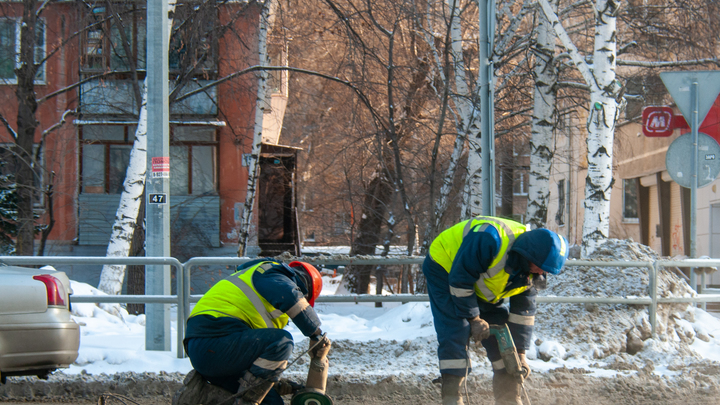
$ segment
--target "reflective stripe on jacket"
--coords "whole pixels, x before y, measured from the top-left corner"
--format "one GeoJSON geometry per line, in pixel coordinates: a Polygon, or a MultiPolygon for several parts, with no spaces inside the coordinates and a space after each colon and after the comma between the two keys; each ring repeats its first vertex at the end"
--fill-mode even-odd
{"type": "Polygon", "coordinates": [[[254,329],[267,328],[274,328],[283,329],[287,324],[289,319],[288,315],[272,306],[267,300],[258,293],[253,284],[252,277],[255,272],[263,272],[280,263],[274,262],[261,262],[256,265],[236,272],[215,284],[200,300],[192,310],[190,317],[198,315],[209,315],[217,318],[224,317],[232,317],[242,320],[254,329]]]}
{"type": "MultiPolygon", "coordinates": [[[[495,303],[504,298],[519,294],[527,290],[531,286],[524,286],[505,291],[510,275],[504,269],[507,258],[507,253],[518,236],[527,230],[525,225],[511,220],[493,217],[485,217],[479,216],[459,223],[444,231],[433,241],[429,249],[429,256],[450,274],[452,264],[465,236],[472,232],[482,232],[491,226],[495,228],[501,240],[500,248],[487,270],[481,274],[474,287],[475,294],[483,300],[487,302],[495,303]]],[[[473,292],[455,289],[451,288],[451,294],[458,296],[469,296],[473,292]]]]}

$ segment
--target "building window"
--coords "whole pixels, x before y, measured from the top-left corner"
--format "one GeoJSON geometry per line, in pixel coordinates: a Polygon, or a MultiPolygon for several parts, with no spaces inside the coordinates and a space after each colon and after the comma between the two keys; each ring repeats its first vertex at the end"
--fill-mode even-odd
{"type": "Polygon", "coordinates": [[[173,15],[174,27],[170,41],[169,62],[170,72],[177,73],[193,72],[203,76],[211,76],[216,73],[217,67],[218,43],[215,29],[218,25],[217,9],[214,2],[193,2],[176,5],[173,15]]]}
{"type": "Polygon", "coordinates": [[[513,184],[513,194],[516,195],[524,196],[528,195],[529,179],[529,174],[527,169],[521,168],[516,168],[513,171],[513,175],[514,179],[513,184]]]}
{"type": "Polygon", "coordinates": [[[124,71],[130,70],[130,61],[133,60],[137,69],[146,69],[146,33],[145,8],[132,2],[124,3],[108,2],[106,6],[92,8],[86,16],[89,27],[84,33],[82,62],[84,70],[97,71],[115,70],[124,71]],[[114,18],[117,14],[120,18],[114,18]]]}
{"type": "Polygon", "coordinates": [[[556,223],[560,226],[564,226],[565,214],[566,199],[565,188],[565,179],[559,180],[557,185],[558,199],[558,209],[555,218],[556,223]]]}
{"type": "MultiPolygon", "coordinates": [[[[82,185],[81,189],[83,193],[95,193],[118,194],[122,193],[125,176],[128,166],[136,129],[136,125],[85,125],[81,127],[80,134],[82,147],[81,158],[82,185]]],[[[172,126],[171,130],[170,161],[170,195],[200,195],[216,193],[216,132],[214,127],[194,126],[172,126]]]]}
{"type": "Polygon", "coordinates": [[[639,222],[638,209],[638,179],[623,179],[623,222],[639,222]]]}
{"type": "MultiPolygon", "coordinates": [[[[0,80],[6,84],[17,84],[15,69],[20,66],[20,46],[21,26],[22,20],[19,18],[0,18],[0,80]]],[[[34,55],[34,60],[37,64],[45,58],[45,25],[43,19],[38,19],[35,32],[36,36],[34,55]]],[[[39,66],[36,75],[36,81],[41,83],[45,81],[45,70],[44,65],[39,66]]]]}

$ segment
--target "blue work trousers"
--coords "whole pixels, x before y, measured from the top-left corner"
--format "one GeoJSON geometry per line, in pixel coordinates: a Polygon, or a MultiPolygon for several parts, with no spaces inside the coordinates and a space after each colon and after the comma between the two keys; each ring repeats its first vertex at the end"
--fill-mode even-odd
{"type": "MultiPolygon", "coordinates": [[[[450,291],[447,271],[428,256],[423,263],[422,270],[426,278],[428,291],[435,328],[438,340],[438,355],[441,373],[464,376],[472,370],[467,350],[470,339],[470,326],[468,320],[457,315],[450,291]]],[[[508,322],[509,311],[502,301],[494,304],[478,299],[480,318],[484,320],[489,324],[504,324],[508,322]]],[[[513,313],[534,315],[536,290],[533,288],[510,298],[510,305],[513,313]]],[[[525,349],[529,344],[529,340],[532,333],[532,327],[517,327],[513,324],[509,324],[510,330],[518,349],[525,349]]],[[[492,363],[501,359],[497,340],[493,336],[481,342],[487,352],[488,358],[492,363]]]]}
{"type": "MultiPolygon", "coordinates": [[[[255,376],[277,381],[280,372],[284,367],[277,369],[264,368],[268,363],[285,362],[290,358],[294,346],[291,334],[284,329],[249,329],[221,337],[195,338],[189,339],[187,346],[187,353],[195,370],[213,384],[217,385],[233,393],[238,391],[239,381],[244,375],[247,370],[255,376]]],[[[261,403],[265,405],[283,405],[283,400],[273,388],[261,403]]]]}

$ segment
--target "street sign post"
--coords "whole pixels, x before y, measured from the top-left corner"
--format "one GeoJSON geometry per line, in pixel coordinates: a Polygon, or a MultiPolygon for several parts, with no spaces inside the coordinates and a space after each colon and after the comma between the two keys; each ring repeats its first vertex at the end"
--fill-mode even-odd
{"type": "MultiPolygon", "coordinates": [[[[699,123],[703,121],[720,92],[720,71],[687,71],[683,72],[666,72],[660,73],[661,79],[670,93],[679,109],[690,125],[692,133],[693,150],[691,154],[691,162],[692,172],[690,209],[691,213],[690,228],[690,258],[696,258],[696,224],[698,173],[698,137],[699,123]],[[702,83],[702,92],[699,84],[702,83]]],[[[697,281],[695,271],[691,268],[690,275],[692,288],[697,290],[697,281]]]]}

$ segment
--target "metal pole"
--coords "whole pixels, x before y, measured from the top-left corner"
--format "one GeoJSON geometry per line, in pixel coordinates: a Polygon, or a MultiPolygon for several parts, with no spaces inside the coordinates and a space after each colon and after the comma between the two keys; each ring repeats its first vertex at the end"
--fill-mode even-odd
{"type": "Polygon", "coordinates": [[[650,280],[649,291],[651,299],[651,304],[649,310],[649,321],[651,325],[651,332],[653,337],[656,338],[657,322],[657,311],[658,297],[657,284],[659,267],[660,267],[656,260],[654,263],[648,266],[650,280]]]}
{"type": "Polygon", "coordinates": [[[481,145],[482,214],[491,216],[495,216],[495,203],[494,198],[495,192],[494,129],[494,71],[492,61],[495,24],[495,0],[479,0],[479,20],[480,24],[479,35],[479,71],[480,85],[481,145]]]}
{"type": "MultiPolygon", "coordinates": [[[[149,0],[147,4],[147,53],[149,57],[147,63],[147,88],[148,166],[146,185],[146,248],[147,256],[170,256],[169,195],[169,114],[168,91],[168,51],[169,41],[168,18],[168,2],[164,0],[149,0]]],[[[146,350],[171,351],[169,304],[147,304],[146,309],[146,350]]],[[[168,266],[154,265],[146,267],[146,294],[155,295],[170,295],[170,270],[168,266]]]]}
{"type": "MultiPolygon", "coordinates": [[[[693,79],[691,87],[691,100],[692,120],[691,124],[692,136],[693,150],[691,158],[692,173],[690,211],[691,211],[690,226],[690,258],[696,258],[696,222],[698,175],[698,154],[699,102],[699,91],[697,79],[693,79]]],[[[690,268],[690,274],[691,288],[697,291],[697,276],[694,268],[690,268]]]]}
{"type": "MultiPolygon", "coordinates": [[[[704,294],[706,289],[707,282],[705,269],[704,268],[700,276],[700,286],[698,292],[700,294],[704,294]]],[[[702,310],[707,310],[707,305],[704,301],[701,305],[702,310]]]]}

